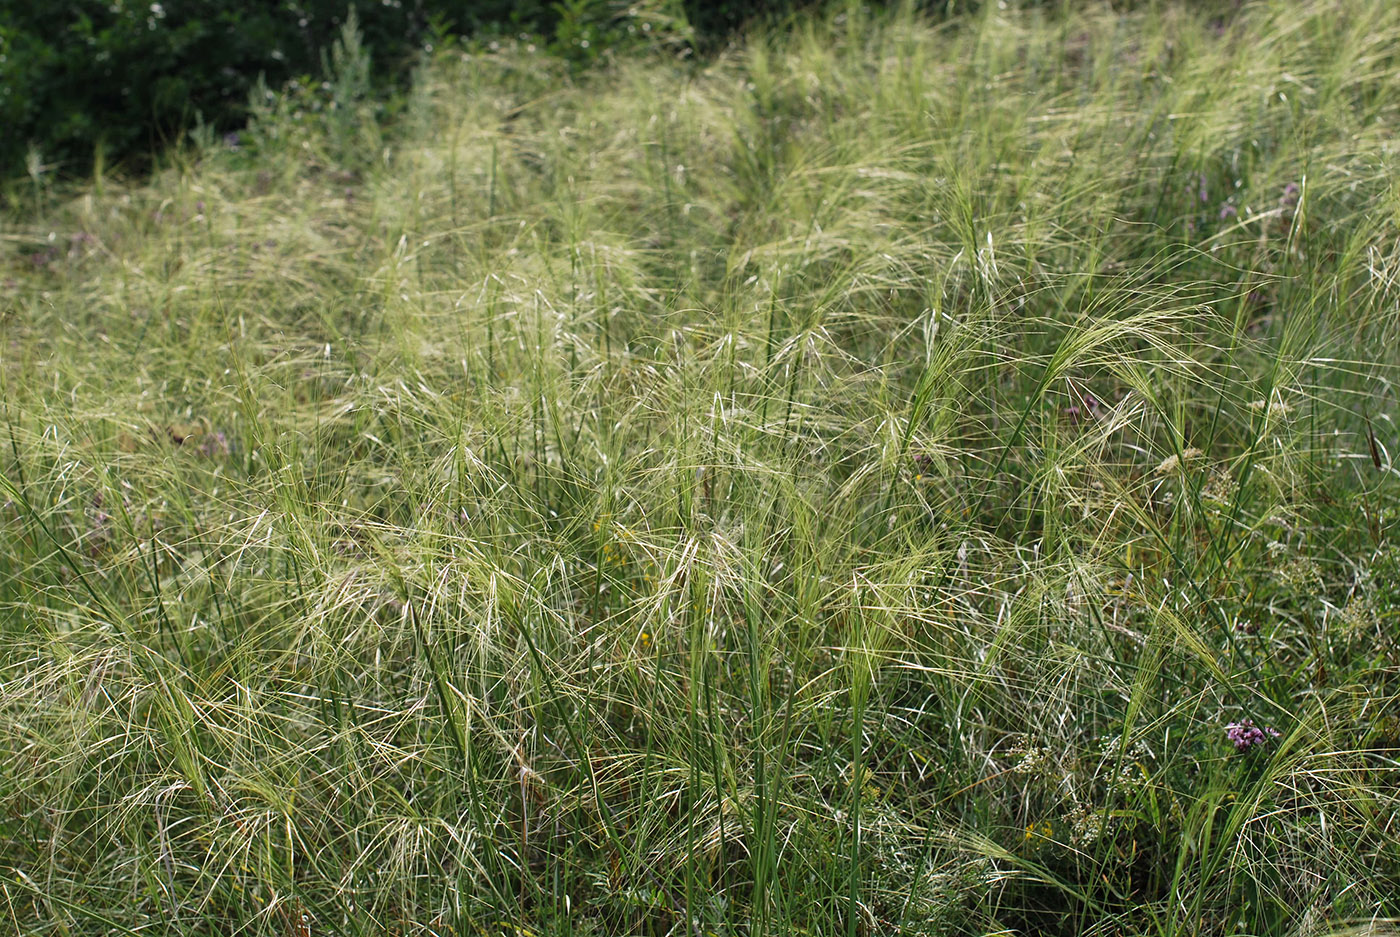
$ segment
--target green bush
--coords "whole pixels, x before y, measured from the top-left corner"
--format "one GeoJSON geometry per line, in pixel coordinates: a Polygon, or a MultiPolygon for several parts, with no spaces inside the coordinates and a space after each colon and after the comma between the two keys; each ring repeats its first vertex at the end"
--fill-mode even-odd
{"type": "Polygon", "coordinates": [[[285,2],[259,9],[218,0],[190,0],[137,4],[99,0],[77,0],[68,4],[12,4],[0,28],[0,118],[11,130],[0,144],[0,160],[9,174],[32,146],[48,164],[66,171],[80,170],[99,148],[118,159],[137,160],[174,138],[199,115],[213,125],[229,129],[241,119],[249,89],[260,73],[277,83],[312,66],[333,17],[328,15],[331,4],[285,2]]]}
{"type": "Polygon", "coordinates": [[[506,32],[545,33],[571,58],[589,60],[628,34],[629,20],[638,17],[638,6],[607,0],[572,0],[560,4],[529,0],[285,0],[258,6],[232,0],[166,0],[159,2],[120,0],[75,0],[60,5],[0,0],[0,123],[8,129],[0,138],[0,177],[39,171],[54,169],[69,175],[86,172],[98,152],[138,170],[162,147],[199,122],[222,133],[240,127],[246,117],[248,95],[261,77],[273,89],[298,76],[322,74],[324,58],[351,8],[355,9],[365,45],[375,66],[374,82],[381,91],[405,80],[421,51],[443,36],[506,32]]]}

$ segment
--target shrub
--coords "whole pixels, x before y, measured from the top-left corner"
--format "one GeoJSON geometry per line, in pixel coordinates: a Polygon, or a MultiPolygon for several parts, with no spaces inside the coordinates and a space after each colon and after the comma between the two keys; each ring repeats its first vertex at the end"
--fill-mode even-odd
{"type": "Polygon", "coordinates": [[[0,177],[20,174],[32,147],[42,156],[41,168],[72,174],[85,172],[99,151],[136,169],[198,120],[214,130],[230,131],[246,119],[248,95],[260,78],[275,89],[296,76],[321,73],[325,55],[352,7],[375,68],[374,83],[380,91],[405,81],[421,50],[442,35],[511,31],[556,33],[576,58],[593,59],[612,41],[627,35],[625,19],[637,12],[612,0],[581,0],[560,4],[498,0],[285,0],[258,6],[231,0],[166,0],[159,2],[120,0],[77,0],[59,5],[5,0],[0,6],[0,121],[8,130],[0,139],[0,177]]]}
{"type": "Polygon", "coordinates": [[[80,168],[98,147],[123,160],[139,156],[174,138],[199,112],[211,123],[225,127],[239,121],[250,85],[261,72],[277,82],[308,66],[318,42],[310,16],[298,17],[293,3],[252,10],[218,0],[189,0],[137,5],[103,0],[77,0],[69,4],[34,4],[10,10],[0,33],[0,119],[13,130],[0,143],[0,162],[10,172],[29,146],[36,146],[53,165],[69,171],[80,168]]]}

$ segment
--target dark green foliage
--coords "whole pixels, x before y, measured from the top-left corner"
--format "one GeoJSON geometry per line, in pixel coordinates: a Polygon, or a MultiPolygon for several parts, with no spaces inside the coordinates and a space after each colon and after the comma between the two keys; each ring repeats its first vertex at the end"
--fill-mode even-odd
{"type": "MultiPolygon", "coordinates": [[[[242,118],[249,89],[261,73],[275,85],[296,74],[316,70],[318,55],[347,6],[311,0],[255,6],[218,0],[168,0],[164,4],[79,0],[58,5],[8,0],[3,20],[4,61],[0,63],[0,118],[9,130],[0,141],[0,163],[8,176],[19,169],[31,144],[48,164],[65,172],[81,171],[99,147],[111,157],[138,162],[192,124],[197,113],[213,126],[230,130],[242,118]]],[[[411,12],[365,3],[365,32],[412,34],[411,12]],[[393,24],[380,10],[393,10],[393,24]]]]}
{"type": "Polygon", "coordinates": [[[598,55],[610,24],[615,27],[625,6],[610,2],[545,3],[534,0],[290,0],[253,4],[235,0],[74,0],[62,3],[0,0],[0,157],[0,177],[54,169],[67,176],[86,172],[98,151],[136,170],[198,119],[221,132],[236,129],[246,117],[248,93],[261,75],[274,88],[297,76],[321,74],[322,60],[353,6],[381,88],[404,83],[421,50],[442,35],[530,31],[551,34],[566,28],[574,46],[598,55]]]}
{"type": "Polygon", "coordinates": [[[729,36],[746,25],[773,19],[814,6],[813,0],[738,0],[716,0],[712,2],[700,2],[696,0],[688,0],[685,5],[687,15],[698,36],[711,41],[717,41],[729,36]]]}

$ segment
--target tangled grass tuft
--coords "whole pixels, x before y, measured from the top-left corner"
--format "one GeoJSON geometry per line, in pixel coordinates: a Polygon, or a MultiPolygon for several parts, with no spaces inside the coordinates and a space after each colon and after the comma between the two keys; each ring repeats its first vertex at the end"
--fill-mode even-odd
{"type": "Polygon", "coordinates": [[[141,187],[104,180],[65,200],[36,186],[24,218],[7,221],[0,289],[0,502],[0,928],[19,934],[955,934],[1306,935],[1371,931],[1400,912],[1400,650],[1396,436],[1400,279],[1400,5],[1362,0],[1253,0],[1222,23],[1174,2],[1131,13],[982,10],[933,27],[910,14],[837,13],[783,35],[758,36],[704,66],[638,58],[581,80],[526,47],[441,55],[424,70],[398,124],[385,130],[356,108],[314,110],[274,95],[236,147],[212,139],[141,187]],[[1279,733],[1239,747],[1226,730],[1253,724],[1279,733]]]}

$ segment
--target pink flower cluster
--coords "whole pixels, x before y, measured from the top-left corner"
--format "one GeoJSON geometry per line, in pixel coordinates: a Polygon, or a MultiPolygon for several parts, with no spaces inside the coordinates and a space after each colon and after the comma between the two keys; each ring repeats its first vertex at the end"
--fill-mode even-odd
{"type": "Polygon", "coordinates": [[[1226,735],[1228,740],[1233,743],[1237,751],[1245,751],[1253,747],[1264,743],[1270,738],[1276,738],[1280,736],[1279,732],[1270,727],[1257,727],[1252,720],[1246,719],[1238,723],[1233,723],[1226,726],[1226,735]]]}

